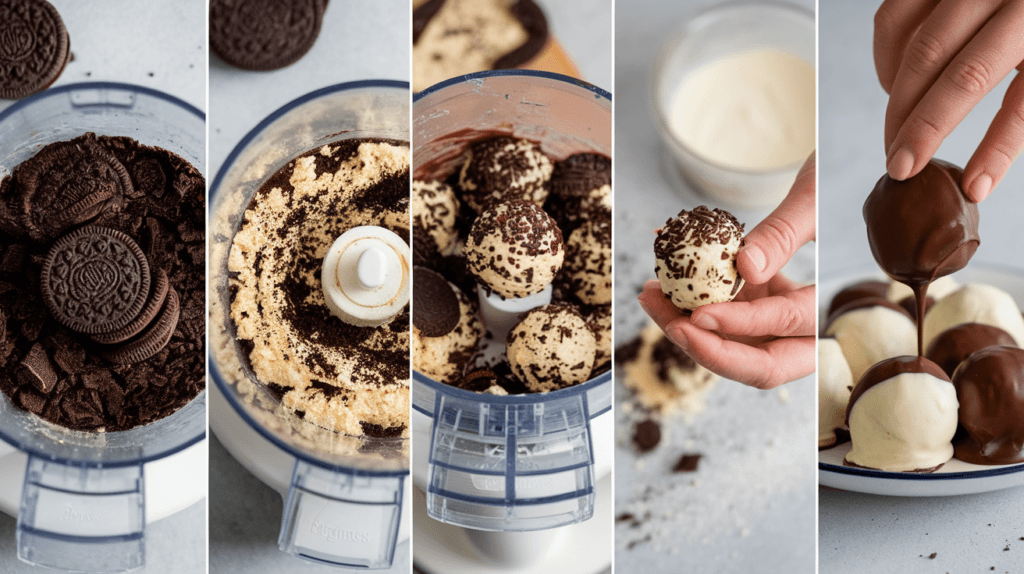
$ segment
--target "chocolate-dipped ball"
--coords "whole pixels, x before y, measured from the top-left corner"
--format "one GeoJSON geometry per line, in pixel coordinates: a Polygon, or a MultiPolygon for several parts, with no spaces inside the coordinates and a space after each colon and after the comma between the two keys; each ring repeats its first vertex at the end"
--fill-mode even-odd
{"type": "Polygon", "coordinates": [[[961,169],[944,161],[932,159],[919,174],[904,181],[895,180],[886,173],[876,184],[863,206],[863,216],[866,223],[869,243],[873,255],[880,268],[892,279],[910,285],[928,282],[962,269],[973,255],[980,243],[978,228],[979,213],[977,206],[968,199],[961,188],[963,173],[961,169]]]}
{"type": "Polygon", "coordinates": [[[997,327],[1007,332],[1016,342],[1018,347],[1024,343],[1024,318],[1012,296],[1008,293],[992,285],[980,284],[967,284],[934,304],[924,318],[924,340],[926,349],[939,334],[950,328],[963,323],[981,323],[997,327]]]}
{"type": "Polygon", "coordinates": [[[515,376],[523,382],[531,392],[546,392],[560,389],[586,381],[592,370],[596,354],[596,340],[593,332],[574,305],[563,303],[555,303],[530,310],[509,333],[506,340],[508,361],[515,376]]]}
{"type": "Polygon", "coordinates": [[[528,201],[542,207],[548,196],[553,165],[550,159],[534,144],[528,140],[502,136],[472,144],[459,174],[459,183],[462,193],[461,199],[477,213],[481,213],[491,205],[515,201],[528,201]]]}
{"type": "Polygon", "coordinates": [[[602,208],[611,210],[611,159],[603,155],[592,153],[578,153],[560,161],[555,162],[550,184],[551,190],[546,208],[564,225],[572,226],[588,218],[593,211],[602,208]]]}
{"type": "Polygon", "coordinates": [[[836,430],[841,429],[846,430],[846,412],[850,396],[855,383],[848,364],[837,340],[832,338],[820,338],[818,345],[818,367],[817,371],[819,400],[819,448],[828,448],[840,442],[836,430]]]}
{"type": "Polygon", "coordinates": [[[852,392],[847,412],[847,421],[853,446],[843,462],[848,465],[894,472],[934,472],[953,457],[952,440],[957,428],[957,393],[949,378],[938,365],[923,357],[903,356],[881,361],[866,372],[852,392]]]}
{"type": "Polygon", "coordinates": [[[864,280],[848,286],[839,291],[833,298],[828,308],[826,316],[832,315],[834,311],[850,302],[862,299],[877,297],[885,297],[889,289],[890,283],[885,281],[871,280],[864,280]]]}
{"type": "Polygon", "coordinates": [[[952,377],[954,372],[961,362],[974,352],[994,345],[1017,347],[1016,342],[1006,331],[994,326],[977,323],[964,323],[943,331],[931,341],[925,356],[940,366],[948,376],[952,377]]]}
{"type": "Polygon", "coordinates": [[[956,457],[968,463],[987,465],[1013,464],[1024,462],[1024,350],[1012,347],[992,346],[973,353],[959,366],[954,375],[953,382],[959,401],[959,421],[966,433],[954,443],[956,457]]]}
{"type": "Polygon", "coordinates": [[[709,209],[705,206],[699,206],[691,211],[681,211],[677,217],[668,220],[655,239],[656,272],[662,290],[674,305],[684,310],[692,310],[707,304],[732,301],[744,284],[736,266],[736,257],[743,242],[744,227],[732,214],[720,209],[709,209]]]}
{"type": "Polygon", "coordinates": [[[469,269],[479,281],[504,298],[521,298],[541,292],[551,283],[563,264],[565,253],[561,231],[553,219],[536,204],[521,201],[497,205],[484,212],[474,222],[465,246],[465,252],[469,269]]]}
{"type": "Polygon", "coordinates": [[[898,356],[916,354],[916,328],[908,313],[901,307],[881,297],[856,299],[835,310],[826,321],[825,335],[836,339],[842,349],[852,374],[852,380],[857,381],[873,365],[883,360],[898,356]]]}

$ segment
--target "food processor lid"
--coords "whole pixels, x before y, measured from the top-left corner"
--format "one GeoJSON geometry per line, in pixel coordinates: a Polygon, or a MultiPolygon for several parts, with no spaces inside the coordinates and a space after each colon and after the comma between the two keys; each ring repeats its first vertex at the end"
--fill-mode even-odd
{"type": "Polygon", "coordinates": [[[584,521],[593,516],[595,496],[594,448],[590,421],[612,409],[612,373],[607,372],[588,382],[550,393],[501,396],[472,392],[439,383],[415,371],[413,377],[413,408],[432,419],[427,492],[427,508],[429,516],[440,521],[472,529],[502,531],[528,531],[557,527],[584,521]]]}
{"type": "Polygon", "coordinates": [[[455,77],[438,83],[419,92],[413,94],[413,104],[426,97],[450,86],[468,82],[479,82],[487,78],[497,77],[520,76],[552,79],[571,84],[592,92],[597,97],[611,101],[612,97],[610,92],[577,78],[547,71],[520,69],[505,69],[501,70],[492,70],[477,72],[455,77]]]}

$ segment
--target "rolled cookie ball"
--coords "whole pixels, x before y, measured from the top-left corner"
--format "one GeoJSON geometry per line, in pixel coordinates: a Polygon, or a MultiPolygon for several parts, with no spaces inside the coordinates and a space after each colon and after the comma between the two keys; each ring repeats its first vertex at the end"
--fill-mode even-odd
{"type": "Polygon", "coordinates": [[[507,339],[507,357],[513,372],[527,387],[532,392],[539,393],[561,389],[586,381],[592,370],[596,353],[596,342],[594,334],[574,305],[562,303],[556,303],[530,310],[509,333],[507,339]]]}
{"type": "Polygon", "coordinates": [[[479,214],[492,205],[515,201],[528,201],[540,207],[545,203],[549,193],[549,184],[553,169],[552,161],[533,143],[528,140],[502,136],[474,143],[470,146],[459,174],[459,183],[462,201],[479,214]]]}
{"type": "Polygon", "coordinates": [[[992,346],[1017,346],[1015,340],[1004,330],[994,326],[977,323],[965,323],[951,328],[944,331],[934,338],[927,348],[925,356],[940,366],[948,376],[952,377],[959,364],[976,351],[992,346]]]}
{"type": "Polygon", "coordinates": [[[477,314],[477,306],[466,294],[432,270],[418,267],[414,269],[414,287],[413,322],[411,344],[414,369],[439,382],[450,384],[461,378],[464,367],[475,352],[478,342],[484,331],[483,325],[477,314]]]}
{"type": "Polygon", "coordinates": [[[847,413],[852,446],[843,463],[867,468],[897,472],[933,472],[952,458],[954,452],[952,440],[957,428],[957,413],[959,405],[954,385],[937,365],[922,357],[905,356],[888,359],[872,367],[860,380],[852,393],[847,413]]]}
{"type": "Polygon", "coordinates": [[[852,374],[853,381],[857,382],[870,367],[883,360],[904,355],[913,355],[917,353],[917,327],[905,309],[885,299],[878,297],[854,301],[837,309],[829,318],[826,324],[825,335],[836,339],[842,349],[852,374]]]}
{"type": "Polygon", "coordinates": [[[692,211],[681,211],[676,218],[668,220],[657,236],[654,247],[656,258],[656,273],[663,291],[671,300],[674,305],[684,310],[692,310],[707,304],[731,301],[742,287],[743,283],[736,266],[736,256],[743,243],[744,226],[729,213],[720,209],[711,210],[704,206],[699,206],[692,211]]]}
{"type": "Polygon", "coordinates": [[[953,444],[958,459],[975,464],[993,465],[1024,463],[1024,350],[1012,347],[991,346],[971,354],[958,368],[953,378],[953,382],[959,401],[959,421],[966,433],[953,444]]]}
{"type": "Polygon", "coordinates": [[[531,203],[521,201],[497,205],[487,210],[474,221],[465,246],[465,252],[469,269],[479,281],[504,298],[521,298],[541,292],[551,283],[562,266],[565,254],[561,232],[554,220],[539,207],[531,203]]]}
{"type": "Polygon", "coordinates": [[[1013,297],[1006,292],[993,286],[984,284],[968,284],[948,295],[935,303],[924,316],[924,344],[927,349],[935,337],[947,329],[965,323],[980,323],[1000,328],[1010,334],[1019,346],[1024,344],[1024,318],[1013,297]]]}
{"type": "Polygon", "coordinates": [[[450,254],[458,237],[456,226],[457,216],[459,212],[459,203],[452,188],[443,182],[414,180],[412,187],[412,210],[414,227],[423,232],[432,239],[433,247],[438,254],[445,255],[450,254]]]}
{"type": "Polygon", "coordinates": [[[586,221],[571,233],[566,245],[564,269],[570,279],[572,291],[581,302],[590,305],[605,305],[611,303],[612,283],[612,252],[611,248],[612,228],[610,212],[602,210],[586,221]]]}
{"type": "Polygon", "coordinates": [[[846,412],[850,396],[855,384],[847,361],[837,340],[830,338],[820,338],[818,344],[818,368],[819,418],[819,448],[826,448],[834,445],[839,441],[836,430],[846,428],[846,412]]]}

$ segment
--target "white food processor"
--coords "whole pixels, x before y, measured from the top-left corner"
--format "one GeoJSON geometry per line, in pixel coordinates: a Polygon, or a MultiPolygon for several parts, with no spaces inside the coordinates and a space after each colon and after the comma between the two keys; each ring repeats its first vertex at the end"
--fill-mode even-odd
{"type": "MultiPolygon", "coordinates": [[[[409,439],[347,436],[309,423],[283,408],[277,395],[256,379],[244,362],[229,312],[228,257],[233,237],[253,195],[268,177],[302,153],[341,140],[370,137],[409,141],[409,86],[407,82],[372,80],[333,85],[302,96],[271,114],[240,141],[217,174],[210,191],[209,321],[211,390],[210,427],[233,457],[266,484],[280,493],[285,501],[279,540],[279,549],[306,560],[342,568],[391,569],[396,545],[410,537],[409,439]]],[[[402,290],[391,263],[400,261],[405,242],[373,229],[355,228],[355,236],[342,236],[332,249],[323,278],[329,299],[354,299],[337,312],[358,314],[371,325],[378,321],[365,312],[380,305],[405,306],[394,299],[402,290]],[[336,271],[350,259],[355,270],[351,275],[336,271]],[[346,277],[360,279],[350,285],[344,283],[346,277]]]]}
{"type": "MultiPolygon", "coordinates": [[[[458,389],[413,372],[413,477],[416,489],[414,562],[417,568],[430,574],[472,572],[554,572],[592,574],[610,568],[613,542],[611,475],[613,452],[612,374],[608,372],[579,385],[547,393],[500,396],[458,389]]],[[[501,134],[537,141],[545,153],[558,161],[581,151],[611,155],[612,123],[610,94],[585,82],[557,74],[523,70],[505,70],[476,73],[443,82],[413,96],[413,145],[414,177],[425,179],[455,172],[469,143],[501,134]]],[[[550,301],[550,289],[535,297],[494,305],[481,293],[482,316],[491,336],[485,355],[504,354],[504,336],[520,313],[550,301]]]]}
{"type": "MultiPolygon", "coordinates": [[[[125,572],[145,565],[146,525],[178,512],[201,500],[207,493],[206,391],[180,409],[157,422],[125,431],[109,432],[79,432],[56,426],[14,406],[4,394],[0,396],[0,510],[17,518],[17,552],[21,561],[58,570],[96,572],[125,572]]],[[[36,154],[43,146],[93,132],[99,135],[132,137],[144,145],[160,147],[183,157],[201,172],[205,172],[205,115],[200,110],[170,95],[144,87],[118,83],[92,82],[66,85],[25,98],[0,112],[0,179],[10,174],[14,167],[36,154]]]]}

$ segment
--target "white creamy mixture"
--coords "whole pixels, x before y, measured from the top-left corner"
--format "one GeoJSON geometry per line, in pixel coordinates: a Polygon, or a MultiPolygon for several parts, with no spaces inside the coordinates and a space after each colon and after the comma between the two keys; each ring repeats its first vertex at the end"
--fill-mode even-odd
{"type": "Polygon", "coordinates": [[[815,71],[805,61],[789,53],[772,49],[760,49],[738,53],[712,61],[694,70],[686,76],[673,97],[669,115],[669,125],[673,133],[689,147],[711,162],[727,167],[748,170],[771,170],[803,161],[813,151],[815,142],[815,71]]]}

